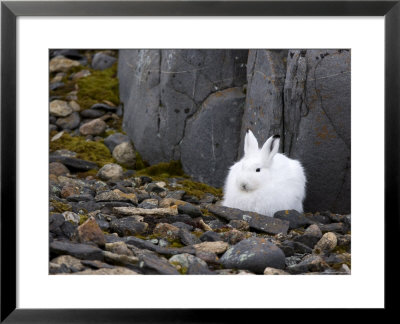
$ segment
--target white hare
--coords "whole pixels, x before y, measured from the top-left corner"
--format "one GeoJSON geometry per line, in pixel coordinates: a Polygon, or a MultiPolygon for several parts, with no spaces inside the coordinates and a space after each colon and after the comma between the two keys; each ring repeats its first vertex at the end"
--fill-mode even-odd
{"type": "Polygon", "coordinates": [[[306,179],[303,168],[299,161],[291,159],[282,154],[278,153],[280,139],[279,135],[271,136],[260,149],[256,138],[252,132],[248,130],[245,137],[244,144],[244,157],[231,167],[225,183],[223,206],[254,212],[272,217],[276,211],[293,209],[303,213],[303,201],[305,197],[305,189],[306,179]]]}

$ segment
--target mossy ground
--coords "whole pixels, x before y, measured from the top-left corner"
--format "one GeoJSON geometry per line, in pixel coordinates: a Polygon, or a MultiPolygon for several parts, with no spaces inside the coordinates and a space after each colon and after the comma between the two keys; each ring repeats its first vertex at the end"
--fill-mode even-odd
{"type": "MultiPolygon", "coordinates": [[[[209,193],[219,198],[223,197],[222,196],[222,189],[213,187],[209,185],[191,180],[184,172],[181,165],[180,161],[172,161],[168,163],[164,162],[150,166],[141,170],[136,173],[137,176],[148,176],[158,181],[165,181],[169,178],[177,177],[183,179],[176,181],[180,185],[179,189],[183,190],[189,195],[194,196],[201,199],[205,193],[209,193]]],[[[177,188],[169,188],[172,189],[177,190],[177,188]]]]}
{"type": "Polygon", "coordinates": [[[116,105],[120,104],[119,103],[119,84],[117,76],[117,62],[111,67],[102,71],[94,70],[90,70],[92,75],[82,78],[78,79],[77,82],[79,88],[78,93],[78,102],[82,109],[86,109],[97,103],[102,102],[105,100],[109,101],[116,105]]]}
{"type": "Polygon", "coordinates": [[[60,149],[64,149],[72,151],[77,153],[77,158],[97,163],[98,166],[101,167],[109,163],[116,163],[109,150],[105,145],[103,140],[97,141],[87,141],[84,137],[80,136],[74,136],[74,137],[67,133],[65,133],[57,140],[50,142],[50,153],[60,149]]]}

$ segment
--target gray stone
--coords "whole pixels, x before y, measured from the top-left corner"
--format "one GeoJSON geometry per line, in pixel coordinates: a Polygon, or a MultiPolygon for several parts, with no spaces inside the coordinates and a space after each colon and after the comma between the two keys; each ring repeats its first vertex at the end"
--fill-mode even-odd
{"type": "Polygon", "coordinates": [[[78,112],[73,112],[73,113],[66,117],[60,118],[57,119],[56,124],[56,125],[62,129],[67,129],[72,130],[78,127],[80,123],[81,120],[78,112]]]}
{"type": "Polygon", "coordinates": [[[49,157],[49,162],[59,162],[63,164],[72,170],[87,171],[98,168],[96,163],[66,156],[57,155],[52,153],[49,157]]]}
{"type": "Polygon", "coordinates": [[[121,133],[116,133],[109,135],[104,141],[104,143],[108,148],[111,151],[109,152],[113,152],[114,148],[118,145],[125,142],[129,142],[130,140],[128,136],[121,133]]]}
{"type": "Polygon", "coordinates": [[[52,72],[65,72],[72,68],[73,67],[80,66],[80,64],[78,61],[72,60],[61,55],[60,55],[51,59],[49,65],[49,71],[52,72]]]}
{"type": "Polygon", "coordinates": [[[328,232],[334,232],[342,234],[347,234],[350,229],[349,225],[348,225],[344,223],[332,223],[330,224],[324,224],[319,226],[321,230],[323,233],[328,232]]]}
{"type": "Polygon", "coordinates": [[[49,174],[53,174],[57,176],[62,175],[68,174],[70,172],[67,167],[63,164],[59,162],[53,162],[49,164],[49,174]]]}
{"type": "Polygon", "coordinates": [[[307,235],[315,237],[319,239],[322,237],[322,233],[320,229],[317,224],[312,224],[305,230],[304,235],[307,235]]]}
{"type": "MultiPolygon", "coordinates": [[[[246,81],[246,72],[247,50],[119,50],[119,60],[118,77],[120,81],[120,97],[124,105],[124,118],[123,125],[142,157],[151,164],[161,162],[181,159],[181,145],[186,136],[186,127],[193,118],[192,129],[200,123],[193,120],[197,120],[197,111],[207,109],[204,105],[207,98],[214,97],[215,108],[223,107],[218,104],[214,92],[220,92],[226,89],[242,86],[246,81]],[[148,138],[152,138],[152,145],[148,145],[148,138]]],[[[204,134],[208,146],[211,142],[211,135],[204,134]]],[[[211,154],[212,146],[207,148],[207,154],[211,154]]],[[[208,180],[212,181],[213,175],[209,172],[208,180]]],[[[220,116],[228,114],[213,111],[220,116]]],[[[204,120],[211,116],[204,116],[199,119],[204,120]]],[[[221,141],[219,150],[225,144],[221,141]]],[[[184,163],[184,169],[191,167],[184,163]]],[[[201,140],[202,136],[197,135],[197,140],[201,140]]],[[[230,123],[229,118],[223,121],[230,123]]],[[[191,158],[186,156],[185,161],[191,158]]],[[[233,137],[228,137],[229,142],[233,137]]]]}
{"type": "Polygon", "coordinates": [[[293,241],[296,242],[303,244],[312,249],[313,249],[315,245],[319,240],[319,239],[321,239],[316,236],[311,235],[307,234],[305,234],[294,238],[293,241]]]}
{"type": "Polygon", "coordinates": [[[186,214],[193,217],[202,217],[203,215],[199,207],[189,203],[184,203],[186,204],[182,204],[178,205],[178,213],[181,214],[186,214]]]}
{"type": "Polygon", "coordinates": [[[69,115],[73,112],[72,108],[70,107],[66,101],[58,100],[54,100],[50,102],[50,114],[56,117],[65,117],[69,115]]]}
{"type": "Polygon", "coordinates": [[[221,206],[211,205],[207,205],[207,209],[212,213],[218,216],[228,220],[244,220],[248,223],[251,228],[270,234],[287,233],[289,226],[289,221],[283,220],[263,215],[253,212],[246,212],[238,209],[221,206]]]}
{"type": "Polygon", "coordinates": [[[64,265],[68,270],[68,272],[76,272],[81,271],[85,269],[85,267],[81,262],[80,260],[72,256],[68,255],[63,255],[55,258],[51,260],[51,263],[59,265],[64,265]]]}
{"type": "Polygon", "coordinates": [[[101,179],[105,181],[112,180],[121,180],[123,176],[123,170],[121,166],[117,164],[111,163],[112,164],[107,164],[102,167],[97,174],[97,176],[101,179]]]}
{"type": "Polygon", "coordinates": [[[107,126],[107,124],[101,119],[98,118],[84,124],[79,128],[79,132],[84,136],[89,135],[101,135],[105,130],[107,126]]]}
{"type": "Polygon", "coordinates": [[[274,218],[276,218],[290,222],[289,223],[289,229],[295,229],[303,226],[308,225],[311,223],[308,219],[304,217],[304,215],[295,210],[281,210],[283,211],[279,211],[274,214],[274,218]]]}
{"type": "Polygon", "coordinates": [[[123,142],[123,143],[116,145],[112,153],[113,156],[118,163],[125,166],[130,168],[134,168],[136,163],[136,153],[134,149],[132,144],[129,142],[123,142]]]}
{"type": "Polygon", "coordinates": [[[137,217],[127,216],[129,217],[119,218],[121,219],[116,219],[110,222],[110,229],[114,232],[115,232],[120,236],[128,236],[140,234],[146,231],[148,224],[143,222],[138,222],[136,218],[137,217]]]}
{"type": "Polygon", "coordinates": [[[115,112],[117,111],[117,107],[108,105],[109,104],[101,103],[97,103],[90,107],[90,109],[95,110],[104,110],[110,112],[115,112]]]}
{"type": "MultiPolygon", "coordinates": [[[[188,246],[197,244],[201,242],[197,237],[190,233],[187,229],[181,228],[180,227],[178,234],[180,240],[184,245],[188,246]]],[[[173,224],[178,224],[176,223],[175,223],[173,224]]]]}
{"type": "Polygon", "coordinates": [[[50,245],[50,253],[56,255],[63,255],[67,254],[80,259],[94,260],[98,260],[102,261],[104,259],[103,254],[101,249],[92,245],[84,244],[77,244],[64,241],[53,241],[50,245]]]}
{"type": "Polygon", "coordinates": [[[258,273],[263,273],[266,267],[272,267],[278,269],[283,269],[285,266],[285,256],[281,249],[274,244],[263,238],[248,238],[250,239],[243,240],[228,250],[220,259],[221,264],[226,268],[231,268],[249,270],[258,273]]]}
{"type": "Polygon", "coordinates": [[[90,119],[98,118],[104,115],[106,111],[102,110],[86,109],[82,111],[81,110],[80,114],[82,117],[90,119]]]}
{"type": "Polygon", "coordinates": [[[316,245],[314,250],[317,252],[321,253],[322,252],[329,252],[333,250],[337,245],[337,238],[335,234],[331,232],[326,232],[318,242],[316,245]]]}
{"type": "Polygon", "coordinates": [[[169,263],[173,265],[179,270],[184,273],[191,274],[209,274],[213,273],[209,270],[206,262],[199,258],[190,254],[184,253],[185,254],[180,254],[172,256],[169,260],[169,263]]]}
{"type": "Polygon", "coordinates": [[[208,231],[206,232],[199,237],[200,241],[205,242],[213,242],[220,241],[222,240],[221,235],[215,232],[211,231],[208,231]]]}
{"type": "Polygon", "coordinates": [[[144,253],[139,256],[140,264],[139,262],[140,266],[146,274],[152,274],[173,275],[178,275],[179,273],[174,266],[171,265],[167,260],[152,253],[144,253]]]}
{"type": "Polygon", "coordinates": [[[108,68],[112,66],[117,60],[115,57],[113,57],[101,52],[97,52],[93,57],[92,62],[91,64],[93,69],[98,70],[103,70],[108,68]]]}
{"type": "Polygon", "coordinates": [[[292,274],[297,274],[304,273],[309,271],[314,272],[320,272],[330,267],[328,265],[320,256],[316,255],[307,255],[307,256],[303,258],[301,262],[287,267],[287,271],[292,274]]]}
{"type": "Polygon", "coordinates": [[[239,135],[245,100],[245,95],[241,88],[231,88],[221,91],[215,92],[206,99],[194,116],[187,121],[186,126],[185,134],[181,144],[181,160],[184,171],[198,181],[207,183],[217,187],[221,187],[227,175],[228,169],[236,158],[239,146],[239,135]]]}

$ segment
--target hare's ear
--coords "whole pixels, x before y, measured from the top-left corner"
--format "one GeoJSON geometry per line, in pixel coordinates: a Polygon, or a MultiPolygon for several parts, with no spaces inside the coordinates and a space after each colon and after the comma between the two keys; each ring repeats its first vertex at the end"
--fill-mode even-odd
{"type": "Polygon", "coordinates": [[[280,136],[279,135],[275,135],[271,137],[264,143],[264,144],[262,148],[263,156],[265,163],[265,164],[269,164],[272,159],[279,149],[280,140],[280,136]]]}
{"type": "Polygon", "coordinates": [[[248,155],[257,150],[258,150],[258,143],[256,138],[250,129],[248,129],[245,136],[244,143],[244,154],[247,155],[248,155]]]}

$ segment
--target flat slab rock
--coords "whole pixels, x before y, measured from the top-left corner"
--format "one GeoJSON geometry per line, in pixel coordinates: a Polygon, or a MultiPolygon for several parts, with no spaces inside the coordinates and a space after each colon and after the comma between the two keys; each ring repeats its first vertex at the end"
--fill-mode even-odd
{"type": "Polygon", "coordinates": [[[98,168],[96,163],[76,158],[58,155],[50,155],[49,160],[50,164],[52,162],[59,162],[70,168],[83,171],[87,171],[98,168]]]}
{"type": "Polygon", "coordinates": [[[50,253],[57,255],[63,255],[67,254],[79,259],[90,260],[98,260],[103,261],[104,257],[103,252],[100,248],[90,245],[86,244],[76,244],[64,241],[54,241],[50,243],[50,253]]]}
{"type": "Polygon", "coordinates": [[[221,217],[228,220],[244,220],[249,224],[251,228],[270,234],[287,233],[289,226],[289,222],[285,220],[282,220],[252,212],[243,211],[239,209],[226,207],[222,206],[208,205],[206,207],[209,211],[217,216],[221,217]]]}
{"type": "Polygon", "coordinates": [[[133,215],[151,215],[156,216],[173,215],[177,215],[178,211],[177,206],[170,206],[172,207],[162,208],[156,208],[150,209],[131,207],[116,207],[112,210],[117,214],[120,215],[128,216],[133,215]]]}

